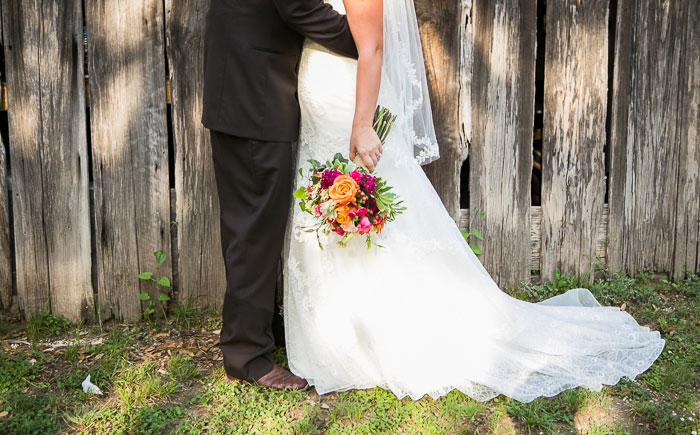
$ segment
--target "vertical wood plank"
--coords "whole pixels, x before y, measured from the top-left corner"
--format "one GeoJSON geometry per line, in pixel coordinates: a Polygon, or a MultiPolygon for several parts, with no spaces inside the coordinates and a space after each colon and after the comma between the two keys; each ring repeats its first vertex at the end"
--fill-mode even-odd
{"type": "Polygon", "coordinates": [[[172,277],[170,260],[158,268],[153,253],[161,249],[170,257],[169,211],[169,189],[163,12],[162,0],[128,0],[117,2],[106,0],[93,0],[85,3],[88,40],[88,62],[90,89],[96,244],[98,299],[103,320],[114,316],[131,322],[141,317],[142,307],[137,295],[143,290],[155,298],[160,290],[168,294],[167,289],[136,278],[141,271],[172,277]]]}
{"type": "Polygon", "coordinates": [[[209,0],[192,0],[188,1],[166,0],[166,27],[167,49],[171,78],[172,100],[172,114],[175,149],[176,218],[178,225],[178,255],[179,298],[192,297],[202,306],[221,308],[226,286],[225,270],[222,256],[219,227],[219,206],[211,154],[210,136],[201,123],[203,79],[202,69],[203,55],[204,18],[209,6],[209,0]]]}
{"type": "Polygon", "coordinates": [[[681,107],[681,96],[685,90],[680,88],[682,42],[689,23],[686,17],[688,5],[696,0],[663,1],[659,0],[642,0],[634,2],[619,2],[616,36],[611,129],[609,201],[610,207],[608,262],[610,269],[631,275],[643,268],[667,272],[673,269],[679,177],[680,142],[679,127],[685,108],[681,107]]]}
{"type": "Polygon", "coordinates": [[[682,57],[680,85],[680,118],[679,122],[680,160],[678,189],[679,195],[676,211],[675,253],[672,273],[675,278],[682,278],[686,270],[696,273],[700,272],[700,131],[700,6],[697,1],[690,1],[688,6],[686,30],[684,41],[684,53],[682,57]]]}
{"type": "MultiPolygon", "coordinates": [[[[7,310],[11,308],[13,292],[12,283],[12,273],[10,237],[9,202],[8,194],[7,177],[6,147],[1,136],[0,136],[0,307],[7,310]]],[[[0,44],[4,48],[4,42],[2,12],[2,8],[0,5],[0,44]]],[[[3,107],[4,92],[0,91],[0,107],[3,107]]]]}
{"type": "Polygon", "coordinates": [[[12,304],[12,270],[11,257],[10,234],[9,230],[11,223],[9,219],[9,208],[7,184],[6,185],[7,175],[6,169],[7,167],[5,146],[0,136],[0,307],[4,309],[9,309],[12,304]]]}
{"type": "MultiPolygon", "coordinates": [[[[472,112],[471,108],[474,40],[472,13],[473,7],[473,0],[461,0],[460,44],[461,49],[460,62],[460,83],[459,106],[459,134],[467,156],[469,151],[469,145],[472,140],[472,112]]],[[[459,189],[459,179],[457,182],[459,189]]],[[[461,191],[459,195],[461,198],[461,191]]]]}
{"type": "Polygon", "coordinates": [[[13,182],[14,226],[18,295],[20,306],[26,317],[47,308],[74,321],[94,319],[91,273],[87,156],[87,143],[85,127],[85,101],[83,81],[82,26],[81,2],[77,0],[6,0],[2,2],[8,81],[9,127],[13,182]]]}
{"type": "Polygon", "coordinates": [[[467,156],[467,145],[460,136],[461,121],[460,117],[461,87],[461,74],[467,74],[461,67],[462,43],[468,44],[469,40],[463,40],[464,33],[461,26],[465,25],[465,18],[471,8],[471,1],[440,0],[442,1],[418,0],[415,4],[421,35],[433,115],[441,157],[435,162],[425,166],[424,169],[453,219],[458,220],[460,211],[460,176],[462,164],[467,156]]]}
{"type": "Polygon", "coordinates": [[[474,31],[474,57],[472,91],[472,141],[470,153],[470,225],[479,230],[487,240],[475,243],[484,251],[480,258],[501,288],[515,286],[524,281],[530,282],[530,184],[532,168],[532,133],[534,118],[534,84],[536,29],[536,0],[505,1],[475,0],[473,9],[474,31]]]}
{"type": "MultiPolygon", "coordinates": [[[[547,2],[544,105],[543,122],[541,265],[541,279],[554,279],[555,269],[570,275],[581,275],[593,271],[597,247],[596,234],[605,198],[605,165],[603,151],[606,138],[608,43],[608,0],[551,0],[547,2]]],[[[591,272],[588,279],[595,278],[591,272]]]]}

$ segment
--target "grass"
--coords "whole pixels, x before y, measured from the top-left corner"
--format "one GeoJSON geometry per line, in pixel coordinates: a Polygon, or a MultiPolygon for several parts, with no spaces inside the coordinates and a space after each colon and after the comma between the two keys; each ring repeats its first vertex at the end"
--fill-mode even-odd
{"type": "MultiPolygon", "coordinates": [[[[169,322],[129,324],[109,323],[97,326],[71,325],[63,318],[44,312],[21,324],[0,320],[1,339],[29,340],[33,345],[4,345],[0,357],[0,434],[84,433],[147,434],[157,433],[372,434],[384,433],[431,434],[513,433],[664,434],[690,434],[700,431],[700,277],[692,275],[683,282],[672,283],[655,277],[653,271],[642,271],[633,277],[604,272],[603,278],[590,285],[578,278],[557,274],[556,279],[543,285],[526,285],[511,292],[515,297],[536,302],[577,286],[588,287],[603,305],[622,306],[641,324],[661,331],[668,344],[656,364],[633,381],[626,379],[597,393],[579,388],[526,404],[501,396],[483,404],[455,391],[435,401],[427,397],[415,402],[407,398],[400,400],[383,389],[343,392],[320,396],[314,392],[274,391],[247,384],[225,382],[217,343],[221,320],[215,313],[199,311],[190,300],[168,314],[169,322]],[[99,396],[83,393],[81,384],[87,375],[106,394],[99,396]],[[68,340],[70,345],[53,349],[43,345],[41,340],[68,340]]],[[[276,348],[275,361],[286,365],[285,349],[276,348]]]]}
{"type": "Polygon", "coordinates": [[[39,313],[32,315],[26,324],[25,327],[28,339],[33,343],[37,342],[39,338],[48,335],[56,337],[70,328],[70,321],[63,316],[54,315],[47,311],[43,311],[39,313]]]}

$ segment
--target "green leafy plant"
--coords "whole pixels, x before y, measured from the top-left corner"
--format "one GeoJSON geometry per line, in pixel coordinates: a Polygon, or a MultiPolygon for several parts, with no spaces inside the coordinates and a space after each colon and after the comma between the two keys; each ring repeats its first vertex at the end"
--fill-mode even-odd
{"type": "MultiPolygon", "coordinates": [[[[485,240],[477,228],[472,228],[470,231],[460,230],[463,236],[469,245],[472,250],[476,255],[480,255],[483,253],[482,250],[473,243],[469,242],[470,237],[474,237],[482,241],[485,240]]],[[[484,220],[485,215],[485,211],[482,209],[476,209],[481,220],[484,220]]]]}
{"type": "MultiPolygon", "coordinates": [[[[143,292],[139,294],[139,299],[142,301],[147,302],[148,306],[144,312],[144,317],[150,322],[151,318],[150,316],[155,313],[156,303],[152,299],[148,293],[143,292]]],[[[159,292],[157,300],[164,303],[170,300],[170,297],[166,294],[162,292],[159,292]]],[[[165,309],[165,305],[161,303],[161,310],[163,314],[165,322],[167,322],[167,315],[165,309]]]]}
{"type": "MultiPolygon", "coordinates": [[[[154,279],[154,273],[150,272],[143,272],[138,275],[138,279],[154,282],[160,286],[170,288],[171,284],[170,279],[164,275],[154,279]]],[[[139,300],[146,302],[148,306],[144,312],[144,317],[150,322],[152,313],[155,313],[156,303],[146,291],[139,294],[139,300]]],[[[159,292],[157,298],[158,301],[162,302],[161,309],[165,320],[167,323],[167,317],[165,309],[165,303],[171,299],[165,292],[159,292]]],[[[166,258],[165,252],[159,250],[154,253],[158,267],[162,265],[166,258]]]]}
{"type": "MultiPolygon", "coordinates": [[[[169,278],[165,276],[161,276],[157,278],[153,278],[155,273],[149,272],[143,272],[138,275],[138,278],[144,280],[150,280],[155,282],[159,285],[165,287],[170,288],[170,282],[169,278]]],[[[154,254],[158,266],[161,266],[164,261],[165,261],[166,257],[165,253],[162,251],[155,251],[154,254]]]]}
{"type": "Polygon", "coordinates": [[[469,237],[474,237],[478,239],[483,241],[485,240],[481,234],[476,228],[472,228],[471,231],[461,230],[462,235],[468,243],[472,250],[476,255],[480,255],[483,253],[480,248],[479,248],[473,243],[469,242],[469,237]]]}

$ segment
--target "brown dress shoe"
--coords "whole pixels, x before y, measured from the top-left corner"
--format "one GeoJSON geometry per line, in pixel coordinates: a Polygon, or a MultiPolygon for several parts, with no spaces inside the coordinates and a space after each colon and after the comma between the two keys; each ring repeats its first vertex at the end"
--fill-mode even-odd
{"type": "MultiPolygon", "coordinates": [[[[296,389],[302,391],[306,391],[309,387],[309,386],[306,380],[295,375],[276,364],[274,364],[273,369],[265,375],[254,381],[257,384],[266,387],[278,390],[289,389],[296,389]]],[[[241,380],[226,374],[229,381],[236,380],[241,380]]]]}

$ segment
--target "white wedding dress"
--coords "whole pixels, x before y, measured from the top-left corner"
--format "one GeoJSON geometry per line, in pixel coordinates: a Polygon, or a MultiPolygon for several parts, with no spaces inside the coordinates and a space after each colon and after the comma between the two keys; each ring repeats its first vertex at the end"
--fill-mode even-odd
{"type": "MultiPolygon", "coordinates": [[[[427,394],[436,398],[456,389],[481,402],[502,394],[524,402],[582,385],[598,392],[603,384],[614,385],[625,375],[632,379],[649,368],[666,344],[658,332],[639,325],[626,311],[600,305],[587,289],[575,289],[537,304],[520,301],[501,291],[464,240],[420,166],[425,157],[414,153],[415,133],[402,120],[408,118],[393,84],[383,78],[378,102],[400,116],[388,139],[375,174],[386,179],[405,203],[408,210],[386,226],[376,241],[385,247],[368,250],[362,238],[350,242],[347,248],[336,247],[337,234],[324,239],[325,250],[319,249],[315,234],[300,230],[313,218],[293,205],[285,243],[284,304],[287,355],[291,372],[306,379],[320,393],[377,387],[389,388],[399,399],[407,395],[416,400],[427,394]]],[[[298,166],[306,171],[308,155],[323,162],[339,152],[347,156],[355,100],[356,61],[335,55],[307,39],[300,63],[299,94],[302,116],[298,166]]],[[[342,0],[331,0],[334,7],[344,12],[342,0]]],[[[299,176],[295,188],[306,181],[299,176]]]]}

